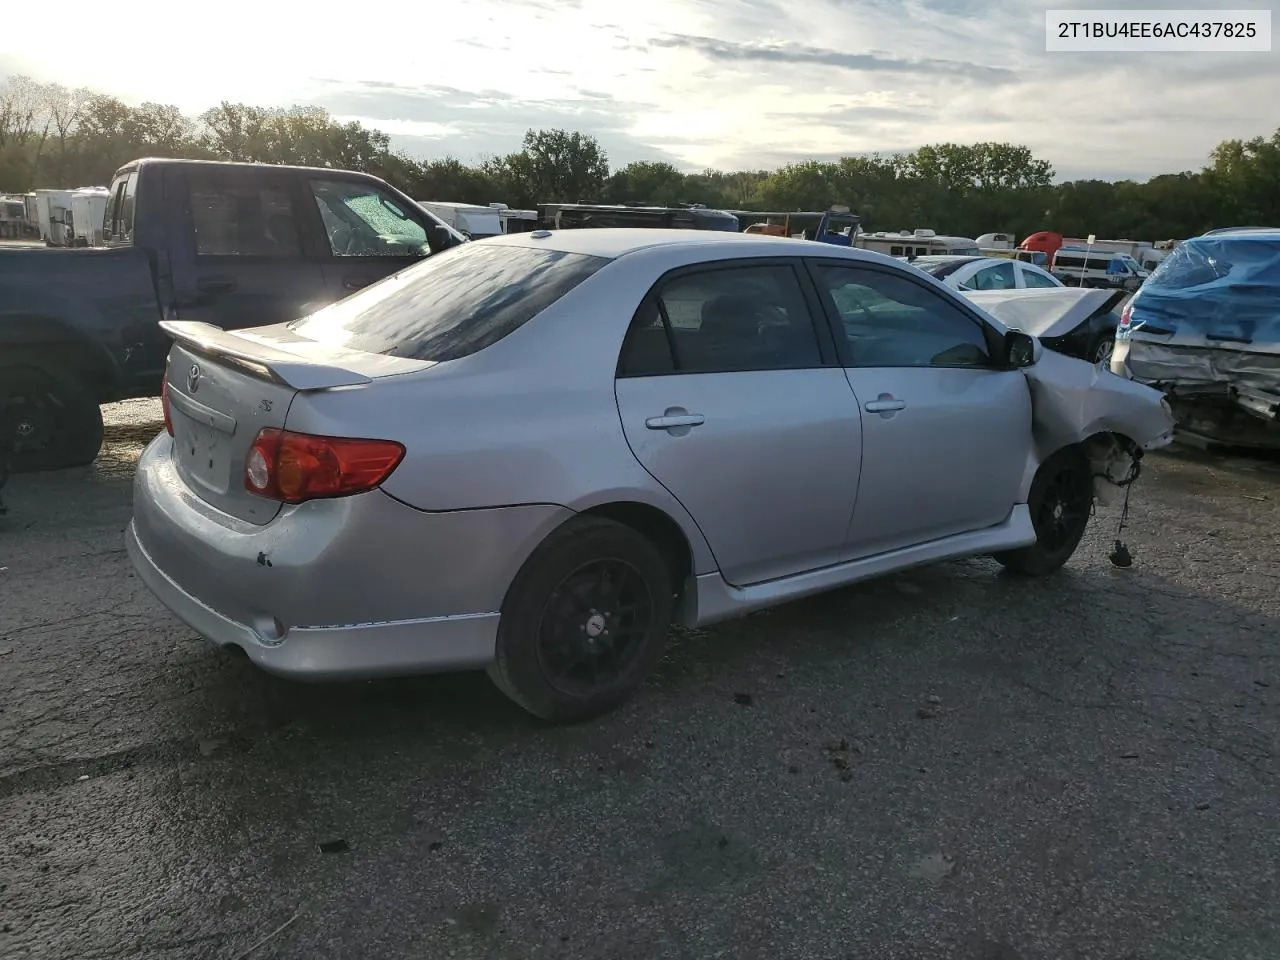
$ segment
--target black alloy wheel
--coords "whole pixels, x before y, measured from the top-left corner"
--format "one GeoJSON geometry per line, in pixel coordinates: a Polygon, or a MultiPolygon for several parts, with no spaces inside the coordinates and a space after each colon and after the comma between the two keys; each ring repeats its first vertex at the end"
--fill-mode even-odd
{"type": "Polygon", "coordinates": [[[584,564],[560,582],[546,602],[538,634],[538,657],[549,683],[570,696],[590,695],[602,685],[611,685],[627,674],[651,630],[654,606],[649,586],[637,569],[621,559],[601,559],[584,564]]]}
{"type": "Polygon", "coordinates": [[[1033,481],[1028,498],[1028,507],[1037,541],[1027,547],[996,554],[995,559],[1012,572],[1032,576],[1039,576],[1054,572],[1069,560],[1079,545],[1091,517],[1093,501],[1093,480],[1090,462],[1078,447],[1069,447],[1055,453],[1042,463],[1033,481]]]}
{"type": "Polygon", "coordinates": [[[603,714],[624,702],[656,666],[664,650],[675,598],[669,558],[650,539],[635,528],[602,517],[580,516],[567,521],[534,550],[511,583],[501,608],[494,659],[487,669],[491,679],[510,698],[536,717],[556,722],[572,722],[603,714]]]}

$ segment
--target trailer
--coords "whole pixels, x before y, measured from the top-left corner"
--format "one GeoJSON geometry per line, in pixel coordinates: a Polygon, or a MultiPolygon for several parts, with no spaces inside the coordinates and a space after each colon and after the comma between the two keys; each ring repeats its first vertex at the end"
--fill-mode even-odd
{"type": "Polygon", "coordinates": [[[471,239],[479,239],[500,235],[504,232],[500,214],[505,205],[490,204],[489,206],[456,202],[418,200],[419,206],[471,239]]]}
{"type": "Polygon", "coordinates": [[[952,236],[941,236],[931,229],[918,229],[910,231],[865,233],[859,232],[852,246],[900,258],[914,259],[919,256],[954,255],[981,256],[978,243],[971,238],[952,236]]]}
{"type": "Polygon", "coordinates": [[[509,234],[525,232],[530,232],[537,229],[539,216],[538,210],[512,209],[503,204],[490,204],[498,209],[498,213],[502,226],[503,233],[509,234]]]}
{"type": "Polygon", "coordinates": [[[72,215],[70,245],[82,247],[97,247],[103,245],[104,223],[109,191],[104,187],[89,187],[75,190],[71,196],[71,211],[72,215]]]}
{"type": "Polygon", "coordinates": [[[26,221],[26,207],[23,197],[15,196],[0,196],[0,239],[19,239],[25,231],[26,221]]]}
{"type": "Polygon", "coordinates": [[[69,190],[41,189],[34,192],[37,222],[41,238],[47,246],[62,247],[70,246],[73,235],[73,219],[71,198],[74,191],[69,190]]]}

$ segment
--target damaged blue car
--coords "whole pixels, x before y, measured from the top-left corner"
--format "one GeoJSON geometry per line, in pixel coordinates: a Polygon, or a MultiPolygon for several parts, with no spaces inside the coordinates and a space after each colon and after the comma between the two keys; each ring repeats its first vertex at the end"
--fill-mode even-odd
{"type": "Polygon", "coordinates": [[[1173,410],[1179,435],[1188,440],[1255,448],[1280,448],[1280,228],[1245,227],[1217,230],[1181,243],[1156,269],[1122,311],[1111,370],[1164,391],[1173,410]]]}

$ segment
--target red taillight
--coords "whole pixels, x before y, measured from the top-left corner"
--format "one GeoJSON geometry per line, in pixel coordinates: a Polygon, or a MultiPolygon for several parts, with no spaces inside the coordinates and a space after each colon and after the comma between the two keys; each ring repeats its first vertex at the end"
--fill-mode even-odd
{"type": "Polygon", "coordinates": [[[1132,306],[1132,299],[1126,303],[1122,310],[1120,317],[1120,326],[1129,326],[1131,322],[1132,306]]]}
{"type": "Polygon", "coordinates": [[[172,421],[167,372],[162,383],[162,389],[161,393],[163,417],[166,431],[170,436],[174,435],[173,421],[172,421]]]}
{"type": "Polygon", "coordinates": [[[405,453],[405,447],[393,441],[325,437],[298,433],[274,428],[264,428],[257,435],[250,450],[245,469],[245,488],[250,492],[269,499],[290,503],[300,503],[308,500],[346,496],[371,490],[381,484],[399,464],[405,453]]]}

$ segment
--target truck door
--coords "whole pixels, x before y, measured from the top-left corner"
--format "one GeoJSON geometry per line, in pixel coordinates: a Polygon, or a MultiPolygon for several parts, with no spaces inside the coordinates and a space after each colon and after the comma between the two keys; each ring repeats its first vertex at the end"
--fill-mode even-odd
{"type": "Polygon", "coordinates": [[[336,173],[332,175],[317,174],[301,183],[311,229],[317,235],[323,271],[331,300],[337,300],[420,261],[443,246],[443,238],[438,234],[443,223],[417,205],[364,178],[348,177],[336,173]]]}
{"type": "Polygon", "coordinates": [[[309,242],[302,215],[303,185],[297,175],[261,166],[185,166],[167,171],[172,179],[167,180],[171,221],[177,228],[170,233],[173,299],[165,314],[171,318],[208,322],[227,330],[285,322],[309,314],[331,302],[314,242],[309,242]]]}

